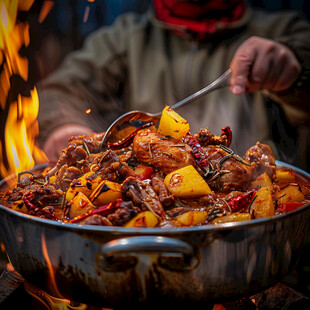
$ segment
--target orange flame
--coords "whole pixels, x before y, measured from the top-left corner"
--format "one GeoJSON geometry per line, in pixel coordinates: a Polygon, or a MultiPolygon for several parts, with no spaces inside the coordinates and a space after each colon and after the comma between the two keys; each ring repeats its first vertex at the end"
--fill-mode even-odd
{"type": "Polygon", "coordinates": [[[26,292],[35,298],[43,304],[46,308],[46,309],[55,310],[83,310],[87,309],[87,305],[81,304],[73,305],[70,301],[63,299],[56,298],[48,294],[42,290],[32,285],[28,282],[27,281],[24,285],[26,292]]]}
{"type": "Polygon", "coordinates": [[[42,23],[45,19],[53,7],[54,5],[54,1],[49,0],[45,0],[42,6],[39,16],[39,23],[42,23]]]}
{"type": "MultiPolygon", "coordinates": [[[[76,303],[64,298],[60,298],[54,297],[50,295],[44,291],[35,287],[27,282],[25,285],[25,288],[28,293],[42,302],[48,309],[55,310],[87,310],[85,309],[94,310],[114,310],[110,308],[104,308],[98,307],[88,306],[84,304],[76,303]]],[[[46,242],[45,235],[41,234],[42,253],[45,259],[47,266],[49,277],[49,289],[54,292],[58,296],[62,296],[59,290],[56,282],[55,273],[55,268],[53,265],[49,256],[46,242]]]]}
{"type": "Polygon", "coordinates": [[[11,89],[11,85],[10,78],[14,75],[18,75],[26,81],[28,78],[28,60],[19,54],[20,49],[24,46],[28,46],[30,42],[29,33],[29,25],[16,22],[18,10],[28,10],[35,0],[0,0],[0,66],[2,66],[2,70],[0,74],[0,105],[2,115],[6,115],[5,125],[5,129],[1,139],[0,150],[0,173],[3,178],[10,174],[17,173],[31,168],[37,163],[47,162],[47,158],[43,151],[38,148],[35,144],[35,138],[38,134],[38,129],[37,116],[39,108],[39,103],[36,88],[31,93],[31,97],[24,97],[19,94],[16,101],[10,103],[8,96],[11,89]]]}
{"type": "Polygon", "coordinates": [[[29,294],[35,298],[43,304],[46,308],[46,309],[53,310],[87,310],[112,310],[114,309],[93,306],[89,306],[84,304],[73,302],[70,301],[66,299],[62,299],[54,297],[50,295],[44,291],[34,286],[28,282],[27,281],[24,283],[24,287],[28,294],[29,294]]]}
{"type": "Polygon", "coordinates": [[[41,237],[42,251],[44,257],[47,264],[51,288],[59,297],[63,297],[62,296],[58,289],[56,282],[53,265],[52,264],[48,254],[46,242],[45,237],[42,233],[41,237]]]}
{"type": "Polygon", "coordinates": [[[85,24],[87,21],[89,16],[90,8],[89,6],[86,6],[84,14],[83,21],[85,24]]]}

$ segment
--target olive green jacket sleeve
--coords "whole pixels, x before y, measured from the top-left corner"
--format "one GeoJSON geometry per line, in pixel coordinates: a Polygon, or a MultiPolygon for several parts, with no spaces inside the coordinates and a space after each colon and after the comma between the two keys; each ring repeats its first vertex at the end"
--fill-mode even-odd
{"type": "MultiPolygon", "coordinates": [[[[289,119],[297,124],[303,123],[309,119],[309,87],[305,85],[309,84],[310,34],[310,25],[296,14],[291,13],[269,14],[253,12],[253,16],[237,28],[231,30],[227,43],[205,42],[196,52],[192,52],[190,40],[180,39],[171,29],[153,21],[148,14],[141,16],[130,13],[119,18],[115,25],[102,28],[89,37],[81,50],[71,53],[56,72],[40,83],[39,88],[40,110],[39,109],[40,143],[44,141],[53,130],[62,125],[73,123],[85,126],[97,131],[103,131],[120,114],[129,109],[145,109],[149,111],[159,112],[166,104],[170,105],[190,94],[182,90],[188,89],[188,80],[193,84],[197,77],[207,77],[188,91],[193,91],[209,82],[224,70],[232,59],[233,53],[245,40],[254,35],[276,40],[288,46],[294,51],[302,65],[302,72],[297,82],[287,91],[275,94],[267,93],[285,107],[289,119]],[[209,72],[218,72],[213,76],[205,75],[207,67],[209,72]],[[190,76],[186,73],[189,66],[195,76],[190,76]],[[218,56],[217,63],[213,61],[215,52],[218,56]],[[186,59],[193,59],[189,63],[186,59]]],[[[227,100],[232,102],[238,99],[231,95],[227,100]]],[[[211,113],[209,109],[205,114],[211,113]]]]}
{"type": "Polygon", "coordinates": [[[279,42],[289,47],[295,54],[301,65],[301,72],[299,77],[292,87],[288,90],[272,94],[271,96],[276,99],[277,98],[280,103],[287,103],[292,106],[287,108],[284,104],[284,109],[288,111],[289,117],[292,122],[298,123],[298,117],[301,117],[300,122],[309,122],[310,118],[310,40],[310,25],[307,21],[297,14],[291,14],[284,30],[284,35],[275,39],[279,42]],[[290,117],[290,113],[295,116],[290,117]],[[294,106],[295,111],[292,110],[294,106]]]}
{"type": "Polygon", "coordinates": [[[88,127],[96,131],[103,131],[106,127],[120,112],[122,108],[121,100],[118,99],[126,93],[124,82],[127,76],[126,53],[126,46],[129,31],[135,31],[129,26],[134,24],[129,20],[135,17],[131,15],[126,19],[121,19],[114,27],[106,27],[94,33],[88,37],[82,49],[71,53],[66,57],[64,61],[56,71],[38,85],[39,100],[40,100],[38,120],[40,128],[39,142],[42,144],[52,131],[60,126],[67,124],[77,124],[88,127]]]}

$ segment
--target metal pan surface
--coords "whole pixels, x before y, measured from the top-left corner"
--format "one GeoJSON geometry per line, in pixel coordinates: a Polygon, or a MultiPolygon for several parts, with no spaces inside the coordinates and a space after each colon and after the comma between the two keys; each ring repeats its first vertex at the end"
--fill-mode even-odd
{"type": "MultiPolygon", "coordinates": [[[[15,269],[29,282],[56,297],[65,298],[90,305],[105,307],[127,306],[132,305],[173,303],[177,305],[208,303],[233,299],[250,295],[267,288],[279,281],[294,268],[300,256],[305,238],[310,228],[310,203],[290,213],[241,223],[228,223],[215,226],[211,225],[195,227],[134,229],[134,228],[96,226],[61,223],[26,215],[0,205],[0,234],[10,260],[15,269]]],[[[300,169],[278,161],[276,165],[290,168],[310,180],[310,175],[300,169]]],[[[0,183],[0,191],[5,185],[5,180],[0,183]]]]}

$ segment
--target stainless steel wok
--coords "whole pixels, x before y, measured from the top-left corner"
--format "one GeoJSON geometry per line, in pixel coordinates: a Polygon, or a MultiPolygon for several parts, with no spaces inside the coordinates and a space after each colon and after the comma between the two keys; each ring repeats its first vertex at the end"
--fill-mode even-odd
{"type": "MultiPolygon", "coordinates": [[[[147,303],[153,305],[173,302],[174,306],[197,303],[208,303],[233,299],[250,295],[267,288],[280,280],[295,266],[300,255],[305,238],[310,226],[310,203],[288,214],[240,223],[232,223],[210,226],[165,229],[159,228],[138,229],[118,227],[98,227],[86,225],[66,224],[25,215],[0,206],[0,233],[12,265],[27,281],[56,297],[61,297],[87,304],[105,307],[130,306],[147,303]]],[[[277,161],[277,165],[289,167],[310,179],[310,175],[296,168],[277,161]]],[[[3,180],[0,190],[6,184],[3,180]]]]}

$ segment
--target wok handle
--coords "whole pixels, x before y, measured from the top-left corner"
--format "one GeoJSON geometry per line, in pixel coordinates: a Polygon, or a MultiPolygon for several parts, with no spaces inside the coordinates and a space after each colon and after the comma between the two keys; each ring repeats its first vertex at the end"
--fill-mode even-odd
{"type": "Polygon", "coordinates": [[[134,253],[147,254],[151,253],[159,255],[158,259],[158,263],[161,267],[172,270],[184,271],[193,269],[197,263],[197,258],[194,247],[190,244],[182,240],[168,237],[158,236],[136,236],[132,237],[127,237],[113,240],[106,243],[101,247],[102,261],[102,266],[104,270],[115,271],[125,270],[133,267],[137,264],[138,260],[134,253]]]}

